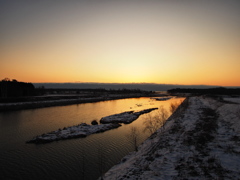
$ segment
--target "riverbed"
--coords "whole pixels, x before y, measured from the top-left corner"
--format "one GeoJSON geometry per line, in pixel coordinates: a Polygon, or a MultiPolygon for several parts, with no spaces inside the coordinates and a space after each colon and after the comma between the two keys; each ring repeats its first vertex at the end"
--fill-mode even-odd
{"type": "Polygon", "coordinates": [[[162,106],[169,111],[170,103],[179,103],[184,99],[180,98],[175,98],[165,101],[159,101],[149,98],[131,98],[129,99],[113,100],[109,101],[62,106],[34,109],[0,113],[0,143],[1,141],[0,154],[1,163],[0,165],[1,179],[60,179],[64,178],[71,179],[96,179],[104,172],[105,172],[130,152],[134,150],[134,148],[127,137],[132,127],[137,127],[139,132],[138,135],[138,144],[142,143],[150,135],[147,131],[143,131],[144,127],[144,121],[150,117],[157,113],[157,111],[142,115],[134,122],[106,132],[92,135],[85,138],[66,140],[37,145],[24,143],[37,135],[49,132],[57,129],[84,123],[90,124],[93,119],[99,121],[102,117],[126,111],[138,111],[149,108],[153,108],[162,106]]]}

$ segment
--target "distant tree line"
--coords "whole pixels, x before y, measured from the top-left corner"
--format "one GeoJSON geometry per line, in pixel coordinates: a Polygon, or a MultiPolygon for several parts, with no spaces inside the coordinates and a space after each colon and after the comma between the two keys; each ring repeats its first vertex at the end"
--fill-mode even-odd
{"type": "Polygon", "coordinates": [[[203,94],[220,95],[240,95],[240,88],[229,88],[219,87],[217,88],[200,89],[183,88],[179,88],[168,90],[168,93],[188,93],[201,95],[203,94]]]}
{"type": "Polygon", "coordinates": [[[65,93],[75,94],[79,94],[83,92],[85,92],[90,93],[88,92],[95,93],[105,93],[118,94],[122,94],[139,93],[152,93],[152,91],[146,91],[138,89],[124,89],[126,88],[120,89],[107,89],[103,88],[89,89],[88,88],[84,89],[75,89],[57,88],[48,88],[40,87],[36,89],[38,93],[40,90],[44,95],[44,92],[50,94],[54,94],[54,93],[58,94],[60,93],[67,94],[65,93]]]}
{"type": "Polygon", "coordinates": [[[0,97],[3,98],[20,97],[29,96],[33,96],[35,93],[35,88],[32,83],[19,82],[15,79],[11,80],[8,78],[6,78],[0,81],[0,97]]]}

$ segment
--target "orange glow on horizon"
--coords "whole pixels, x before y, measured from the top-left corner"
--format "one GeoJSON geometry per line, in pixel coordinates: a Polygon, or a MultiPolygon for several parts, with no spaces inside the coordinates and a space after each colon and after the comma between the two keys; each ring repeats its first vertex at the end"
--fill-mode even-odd
{"type": "Polygon", "coordinates": [[[225,2],[191,3],[181,3],[164,1],[156,2],[114,2],[102,3],[96,2],[92,3],[80,1],[73,4],[71,0],[67,3],[60,2],[52,6],[52,2],[48,2],[38,5],[33,2],[29,3],[20,2],[13,4],[6,2],[0,9],[3,15],[0,48],[0,79],[8,78],[28,82],[52,82],[56,83],[71,82],[129,83],[146,83],[169,84],[198,85],[240,86],[240,39],[239,32],[240,28],[239,17],[239,2],[229,3],[225,2]]]}

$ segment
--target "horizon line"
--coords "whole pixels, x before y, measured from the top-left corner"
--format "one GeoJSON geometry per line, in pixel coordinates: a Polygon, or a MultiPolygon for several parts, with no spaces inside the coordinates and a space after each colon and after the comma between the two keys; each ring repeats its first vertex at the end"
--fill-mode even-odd
{"type": "Polygon", "coordinates": [[[143,84],[148,85],[163,85],[180,86],[206,86],[223,87],[240,87],[240,84],[239,86],[229,85],[215,85],[199,84],[172,84],[160,83],[156,83],[150,82],[152,83],[146,82],[136,82],[126,83],[122,83],[110,82],[112,83],[106,82],[82,82],[78,81],[76,82],[31,82],[34,84],[111,84],[115,85],[114,84],[118,85],[125,84],[130,84],[145,85],[143,84]]]}

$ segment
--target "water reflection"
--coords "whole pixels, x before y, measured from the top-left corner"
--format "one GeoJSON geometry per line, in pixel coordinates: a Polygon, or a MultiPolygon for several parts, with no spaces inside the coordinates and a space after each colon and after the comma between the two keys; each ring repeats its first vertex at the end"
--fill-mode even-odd
{"type": "Polygon", "coordinates": [[[139,141],[140,143],[139,137],[139,133],[140,133],[138,128],[136,127],[132,127],[134,126],[130,127],[130,129],[127,134],[126,137],[130,145],[131,144],[133,147],[135,152],[136,151],[138,150],[139,141]]]}
{"type": "Polygon", "coordinates": [[[144,126],[144,132],[147,132],[151,135],[152,134],[165,124],[166,121],[170,114],[163,106],[162,106],[161,105],[154,116],[150,114],[147,115],[149,116],[145,119],[144,124],[145,128],[144,126]]]}
{"type": "MultiPolygon", "coordinates": [[[[135,127],[139,130],[137,138],[137,145],[141,144],[150,134],[142,131],[145,129],[144,122],[148,118],[148,114],[144,114],[131,124],[123,125],[117,129],[110,130],[103,133],[95,134],[91,135],[86,138],[73,139],[64,141],[59,141],[41,145],[25,144],[26,141],[40,134],[56,130],[56,129],[75,125],[84,122],[91,124],[92,119],[99,121],[102,117],[131,110],[138,111],[145,109],[163,106],[168,111],[172,103],[182,100],[173,98],[167,101],[158,101],[148,98],[134,98],[130,99],[126,99],[94,103],[90,103],[75,105],[45,108],[39,109],[0,113],[0,143],[1,141],[0,154],[1,163],[0,166],[0,179],[71,179],[97,179],[102,173],[106,171],[119,161],[124,156],[135,149],[133,145],[129,143],[129,139],[125,137],[131,131],[131,127],[135,127]],[[135,104],[141,104],[140,107],[135,104]]],[[[149,113],[153,117],[158,114],[156,110],[149,113]]]]}
{"type": "Polygon", "coordinates": [[[143,132],[148,132],[149,134],[150,135],[154,133],[156,131],[166,123],[166,121],[172,113],[176,110],[178,106],[182,103],[183,99],[178,100],[180,101],[176,101],[169,103],[169,106],[169,110],[167,109],[168,107],[166,106],[161,105],[155,113],[154,115],[150,114],[149,113],[143,123],[144,124],[144,128],[143,132]]]}

